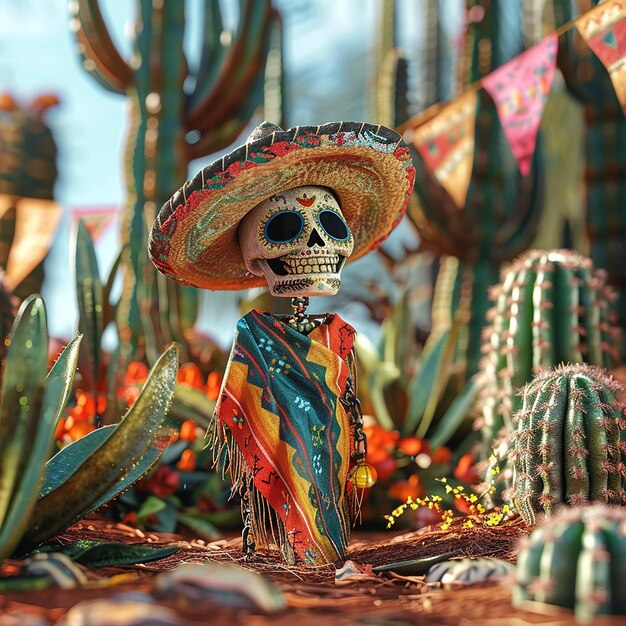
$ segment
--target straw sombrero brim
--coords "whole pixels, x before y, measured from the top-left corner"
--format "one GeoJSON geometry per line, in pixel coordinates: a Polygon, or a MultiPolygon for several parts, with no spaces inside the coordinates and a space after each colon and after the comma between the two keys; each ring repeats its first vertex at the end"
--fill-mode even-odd
{"type": "Polygon", "coordinates": [[[269,196],[294,187],[314,185],[330,188],[335,193],[354,238],[354,251],[349,260],[353,261],[379,245],[400,221],[406,209],[413,186],[414,170],[409,152],[398,134],[386,127],[352,122],[341,122],[315,127],[300,127],[271,133],[248,143],[206,167],[174,194],[159,212],[152,228],[149,247],[150,257],[160,271],[178,282],[212,290],[240,289],[265,285],[265,279],[251,274],[246,269],[237,238],[237,228],[244,215],[269,196]]]}

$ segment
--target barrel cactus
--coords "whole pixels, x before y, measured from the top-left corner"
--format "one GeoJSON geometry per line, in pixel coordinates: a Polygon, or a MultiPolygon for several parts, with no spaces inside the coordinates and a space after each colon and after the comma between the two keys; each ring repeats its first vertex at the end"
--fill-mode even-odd
{"type": "Polygon", "coordinates": [[[626,615],[626,596],[623,592],[623,582],[626,577],[626,508],[601,505],[565,509],[536,529],[522,544],[517,561],[517,582],[513,595],[513,602],[517,606],[528,600],[574,609],[577,619],[588,621],[599,615],[626,615]]]}
{"type": "Polygon", "coordinates": [[[549,516],[561,504],[578,505],[593,501],[611,504],[626,504],[626,494],[624,489],[626,442],[622,432],[626,425],[615,397],[621,386],[598,367],[581,364],[561,366],[539,373],[523,390],[523,406],[514,417],[516,428],[511,437],[508,459],[513,471],[513,502],[527,524],[535,523],[535,513],[542,512],[549,516]]]}
{"type": "Polygon", "coordinates": [[[528,383],[539,368],[556,366],[562,363],[587,363],[607,368],[613,367],[618,360],[619,342],[619,329],[613,324],[617,316],[614,309],[615,293],[606,285],[604,272],[594,270],[591,260],[571,250],[557,249],[553,250],[531,250],[520,256],[502,273],[501,283],[492,290],[494,305],[489,314],[490,324],[485,332],[483,369],[487,382],[483,413],[483,442],[487,453],[512,430],[512,415],[520,408],[521,400],[516,391],[528,383]]]}

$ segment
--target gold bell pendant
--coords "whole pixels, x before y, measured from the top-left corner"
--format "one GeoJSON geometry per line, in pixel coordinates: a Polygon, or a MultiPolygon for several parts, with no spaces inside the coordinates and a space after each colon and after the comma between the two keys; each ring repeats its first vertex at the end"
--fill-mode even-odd
{"type": "Polygon", "coordinates": [[[364,462],[360,462],[352,469],[348,477],[348,479],[355,487],[363,489],[372,487],[375,483],[377,479],[377,472],[374,467],[364,462]]]}

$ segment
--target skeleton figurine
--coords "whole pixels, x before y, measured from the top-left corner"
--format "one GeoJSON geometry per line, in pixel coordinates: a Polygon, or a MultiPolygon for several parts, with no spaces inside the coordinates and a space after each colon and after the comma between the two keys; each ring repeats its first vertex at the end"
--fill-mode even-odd
{"type": "Polygon", "coordinates": [[[266,284],[273,295],[292,298],[293,316],[277,316],[255,310],[240,319],[209,436],[216,460],[230,473],[234,491],[242,495],[245,552],[279,543],[285,559],[317,566],[345,558],[352,524],[357,515],[360,490],[373,484],[376,472],[366,463],[366,444],[359,403],[355,395],[353,345],[355,330],[335,314],[309,316],[306,311],[309,296],[336,294],[341,284],[340,273],[346,261],[358,258],[381,243],[402,218],[412,190],[414,172],[408,151],[396,133],[384,127],[358,123],[339,123],[316,127],[298,127],[287,131],[263,122],[242,147],[209,166],[182,187],[161,210],[151,231],[150,256],[160,271],[178,281],[211,289],[238,289],[266,284]]]}

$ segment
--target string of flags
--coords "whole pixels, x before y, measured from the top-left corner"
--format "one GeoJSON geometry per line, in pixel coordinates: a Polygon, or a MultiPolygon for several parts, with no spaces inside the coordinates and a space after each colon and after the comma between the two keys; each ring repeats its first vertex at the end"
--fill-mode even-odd
{"type": "Polygon", "coordinates": [[[88,232],[94,241],[97,241],[109,228],[118,212],[117,207],[111,206],[105,206],[103,207],[88,208],[78,207],[72,207],[70,212],[73,221],[81,220],[84,224],[88,232]]]}
{"type": "Polygon", "coordinates": [[[405,124],[405,140],[413,145],[440,184],[444,187],[459,208],[465,205],[473,164],[478,89],[485,89],[495,103],[501,125],[522,175],[528,175],[535,149],[540,122],[555,76],[559,35],[575,27],[593,52],[607,69],[617,96],[626,115],[626,0],[606,0],[582,16],[565,25],[516,57],[487,75],[451,102],[430,109],[405,124]]]}

